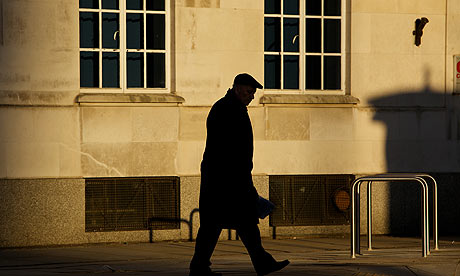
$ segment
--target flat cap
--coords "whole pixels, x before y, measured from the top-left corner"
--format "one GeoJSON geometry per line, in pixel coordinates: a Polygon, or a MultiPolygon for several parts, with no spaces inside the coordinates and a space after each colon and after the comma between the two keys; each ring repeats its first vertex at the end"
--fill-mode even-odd
{"type": "Polygon", "coordinates": [[[262,89],[263,87],[261,84],[250,75],[246,73],[240,73],[242,74],[238,74],[234,79],[233,85],[247,85],[256,88],[262,89]]]}

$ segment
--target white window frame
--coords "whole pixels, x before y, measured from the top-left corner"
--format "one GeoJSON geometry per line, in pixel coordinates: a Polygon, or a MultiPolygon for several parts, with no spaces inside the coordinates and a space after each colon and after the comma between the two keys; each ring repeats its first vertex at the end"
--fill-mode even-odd
{"type": "MultiPolygon", "coordinates": [[[[79,52],[99,52],[99,88],[94,88],[80,87],[80,93],[167,93],[171,92],[171,50],[170,39],[171,28],[170,19],[170,0],[165,0],[165,11],[150,11],[146,10],[146,0],[143,0],[143,10],[126,10],[126,0],[119,0],[119,10],[106,9],[102,9],[102,0],[98,0],[100,9],[79,8],[79,12],[97,12],[99,20],[98,24],[99,30],[98,36],[99,38],[99,48],[79,48],[79,52]],[[165,14],[165,50],[146,50],[146,14],[165,14]],[[165,53],[165,88],[147,88],[147,70],[146,53],[165,53]],[[102,88],[102,52],[120,52],[119,72],[120,88],[102,88]],[[127,33],[126,30],[126,13],[134,13],[143,14],[144,45],[144,49],[139,50],[135,49],[127,49],[126,42],[127,33]],[[118,33],[119,37],[120,49],[108,49],[102,48],[102,12],[107,13],[119,13],[119,26],[120,30],[118,33]],[[127,63],[126,58],[128,52],[143,53],[144,59],[143,65],[144,67],[144,88],[127,88],[127,63]]],[[[81,69],[79,58],[79,73],[81,69]]]]}
{"type": "Polygon", "coordinates": [[[325,0],[322,0],[321,11],[321,15],[306,15],[305,10],[305,0],[299,0],[299,15],[284,14],[284,0],[280,0],[280,14],[264,14],[264,18],[280,18],[280,52],[268,52],[264,50],[264,55],[280,55],[280,70],[281,74],[280,78],[281,84],[281,89],[270,89],[264,88],[264,93],[269,94],[310,94],[333,95],[342,95],[346,94],[346,44],[347,37],[346,34],[346,21],[347,7],[346,2],[349,0],[341,0],[341,16],[324,16],[324,4],[325,0]],[[340,54],[324,52],[324,19],[339,19],[341,23],[341,52],[340,54]],[[341,56],[341,89],[337,90],[328,90],[324,89],[324,56],[341,56]],[[321,53],[307,53],[305,50],[305,22],[307,18],[314,18],[321,19],[321,53]],[[305,61],[307,54],[312,56],[314,55],[321,56],[321,89],[317,90],[305,89],[305,61]],[[299,52],[284,52],[283,37],[284,36],[283,29],[284,18],[295,18],[299,19],[299,31],[300,33],[297,39],[299,39],[299,52]],[[299,89],[283,89],[284,81],[284,55],[294,55],[299,56],[299,89]]]}

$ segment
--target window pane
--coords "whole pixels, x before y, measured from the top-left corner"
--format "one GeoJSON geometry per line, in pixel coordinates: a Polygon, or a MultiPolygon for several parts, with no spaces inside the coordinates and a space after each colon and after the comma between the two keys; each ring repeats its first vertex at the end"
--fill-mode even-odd
{"type": "Polygon", "coordinates": [[[339,56],[326,56],[324,61],[324,88],[327,89],[341,89],[341,57],[339,56]]]}
{"type": "Polygon", "coordinates": [[[165,9],[165,1],[163,0],[146,0],[146,8],[147,10],[164,11],[165,9]]]}
{"type": "Polygon", "coordinates": [[[281,1],[279,0],[265,0],[265,4],[264,13],[267,14],[279,14],[281,13],[280,4],[281,1]]]}
{"type": "Polygon", "coordinates": [[[147,88],[165,88],[165,55],[160,53],[147,53],[147,88]]]}
{"type": "Polygon", "coordinates": [[[299,0],[284,0],[284,14],[298,15],[299,13],[299,0]]]}
{"type": "Polygon", "coordinates": [[[299,89],[299,56],[284,56],[284,73],[283,71],[284,81],[283,88],[286,89],[299,89]]]}
{"type": "Polygon", "coordinates": [[[106,53],[106,52],[102,54],[102,87],[119,87],[119,53],[106,53]]]}
{"type": "Polygon", "coordinates": [[[305,63],[306,69],[305,71],[306,89],[321,89],[321,56],[306,56],[306,61],[305,63]]]}
{"type": "Polygon", "coordinates": [[[305,7],[306,15],[321,15],[321,4],[322,0],[305,0],[305,7]]]}
{"type": "Polygon", "coordinates": [[[127,22],[126,26],[127,30],[127,48],[132,49],[143,49],[143,14],[136,14],[128,13],[127,15],[126,13],[127,22]]]}
{"type": "Polygon", "coordinates": [[[340,16],[341,14],[341,0],[325,0],[325,3],[324,12],[326,16],[340,16]]]}
{"type": "Polygon", "coordinates": [[[128,88],[144,87],[143,83],[144,81],[144,75],[143,71],[144,67],[143,60],[143,54],[141,53],[127,53],[127,84],[128,88]]]}
{"type": "Polygon", "coordinates": [[[165,50],[165,16],[162,14],[147,14],[146,19],[147,17],[146,28],[147,49],[156,49],[165,50]]]}
{"type": "Polygon", "coordinates": [[[324,40],[325,38],[324,45],[324,49],[326,53],[340,53],[341,51],[341,25],[340,20],[332,19],[326,19],[324,22],[324,40]]]}
{"type": "Polygon", "coordinates": [[[280,18],[265,18],[264,22],[264,47],[265,51],[273,51],[277,52],[280,51],[280,38],[281,34],[280,27],[280,18]]]}
{"type": "Polygon", "coordinates": [[[143,9],[142,0],[126,0],[126,9],[131,10],[141,10],[143,9]]]}
{"type": "Polygon", "coordinates": [[[102,13],[102,46],[103,48],[107,48],[118,49],[119,47],[119,33],[115,34],[119,29],[119,14],[117,13],[102,13]]]}
{"type": "Polygon", "coordinates": [[[294,18],[285,18],[283,24],[284,24],[283,29],[283,33],[284,37],[283,42],[284,51],[289,52],[298,52],[299,50],[299,20],[294,18]]]}
{"type": "Polygon", "coordinates": [[[280,89],[281,87],[281,73],[280,56],[270,55],[265,55],[264,64],[264,85],[266,89],[280,89]]]}
{"type": "Polygon", "coordinates": [[[88,12],[80,12],[80,48],[98,48],[99,46],[98,42],[99,42],[98,34],[99,30],[98,23],[98,13],[88,12]]]}
{"type": "Polygon", "coordinates": [[[98,0],[80,0],[79,3],[79,7],[82,8],[87,8],[98,9],[98,0]]]}
{"type": "Polygon", "coordinates": [[[321,19],[306,19],[306,37],[305,35],[306,43],[306,52],[313,53],[320,53],[321,51],[321,19]]]}
{"type": "Polygon", "coordinates": [[[119,9],[118,2],[119,4],[119,0],[102,0],[102,8],[105,9],[113,9],[117,10],[119,9]]]}
{"type": "Polygon", "coordinates": [[[80,87],[99,87],[99,65],[98,52],[80,52],[80,87]]]}

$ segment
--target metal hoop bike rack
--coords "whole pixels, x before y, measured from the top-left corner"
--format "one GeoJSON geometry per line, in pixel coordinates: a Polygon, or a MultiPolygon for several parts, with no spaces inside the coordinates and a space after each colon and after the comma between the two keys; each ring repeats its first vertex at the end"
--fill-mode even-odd
{"type": "Polygon", "coordinates": [[[428,174],[420,173],[386,173],[361,177],[355,180],[351,187],[352,200],[351,217],[351,257],[356,259],[356,254],[360,254],[360,190],[362,182],[368,182],[367,197],[367,209],[368,221],[367,225],[368,235],[368,250],[372,250],[372,191],[371,186],[373,182],[394,181],[402,182],[415,181],[421,185],[422,189],[422,202],[421,213],[422,221],[421,225],[422,229],[422,256],[425,257],[430,254],[429,218],[428,196],[429,192],[428,184],[426,179],[429,179],[433,187],[433,230],[434,250],[439,250],[438,245],[437,202],[437,184],[434,178],[428,174]]]}

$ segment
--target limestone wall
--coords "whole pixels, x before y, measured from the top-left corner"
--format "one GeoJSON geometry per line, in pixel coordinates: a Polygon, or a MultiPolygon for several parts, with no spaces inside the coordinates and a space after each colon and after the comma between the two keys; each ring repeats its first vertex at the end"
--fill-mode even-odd
{"type": "MultiPolygon", "coordinates": [[[[261,82],[264,78],[263,53],[264,34],[263,1],[229,0],[187,0],[173,1],[171,85],[173,94],[183,98],[184,102],[134,102],[82,104],[76,100],[81,91],[79,85],[79,26],[78,1],[56,0],[0,0],[0,176],[2,180],[1,239],[2,246],[15,246],[115,241],[148,241],[147,231],[114,233],[84,233],[84,177],[113,176],[152,176],[177,175],[181,177],[181,215],[185,219],[198,204],[199,168],[206,137],[205,121],[211,105],[226,93],[237,73],[248,72],[261,82]],[[45,236],[48,231],[59,238],[45,236]],[[71,196],[63,195],[70,190],[71,196]]],[[[291,174],[366,174],[390,171],[418,171],[450,174],[460,171],[458,144],[460,137],[460,102],[457,95],[453,95],[453,55],[460,55],[460,5],[459,1],[419,0],[354,0],[346,3],[347,87],[344,93],[359,99],[359,103],[340,102],[331,104],[305,101],[294,103],[261,103],[259,99],[270,91],[259,91],[249,109],[255,137],[254,172],[255,183],[262,194],[268,196],[268,175],[291,174]],[[414,46],[413,32],[416,18],[428,17],[420,47],[414,46]]],[[[375,233],[389,233],[394,211],[385,203],[394,190],[383,185],[373,193],[381,199],[374,217],[375,233]]],[[[347,232],[347,228],[308,228],[285,229],[286,234],[347,232]]],[[[188,229],[183,226],[180,230],[156,231],[155,239],[188,238],[188,229]]],[[[269,236],[268,224],[264,221],[261,226],[264,235],[269,236]]]]}

